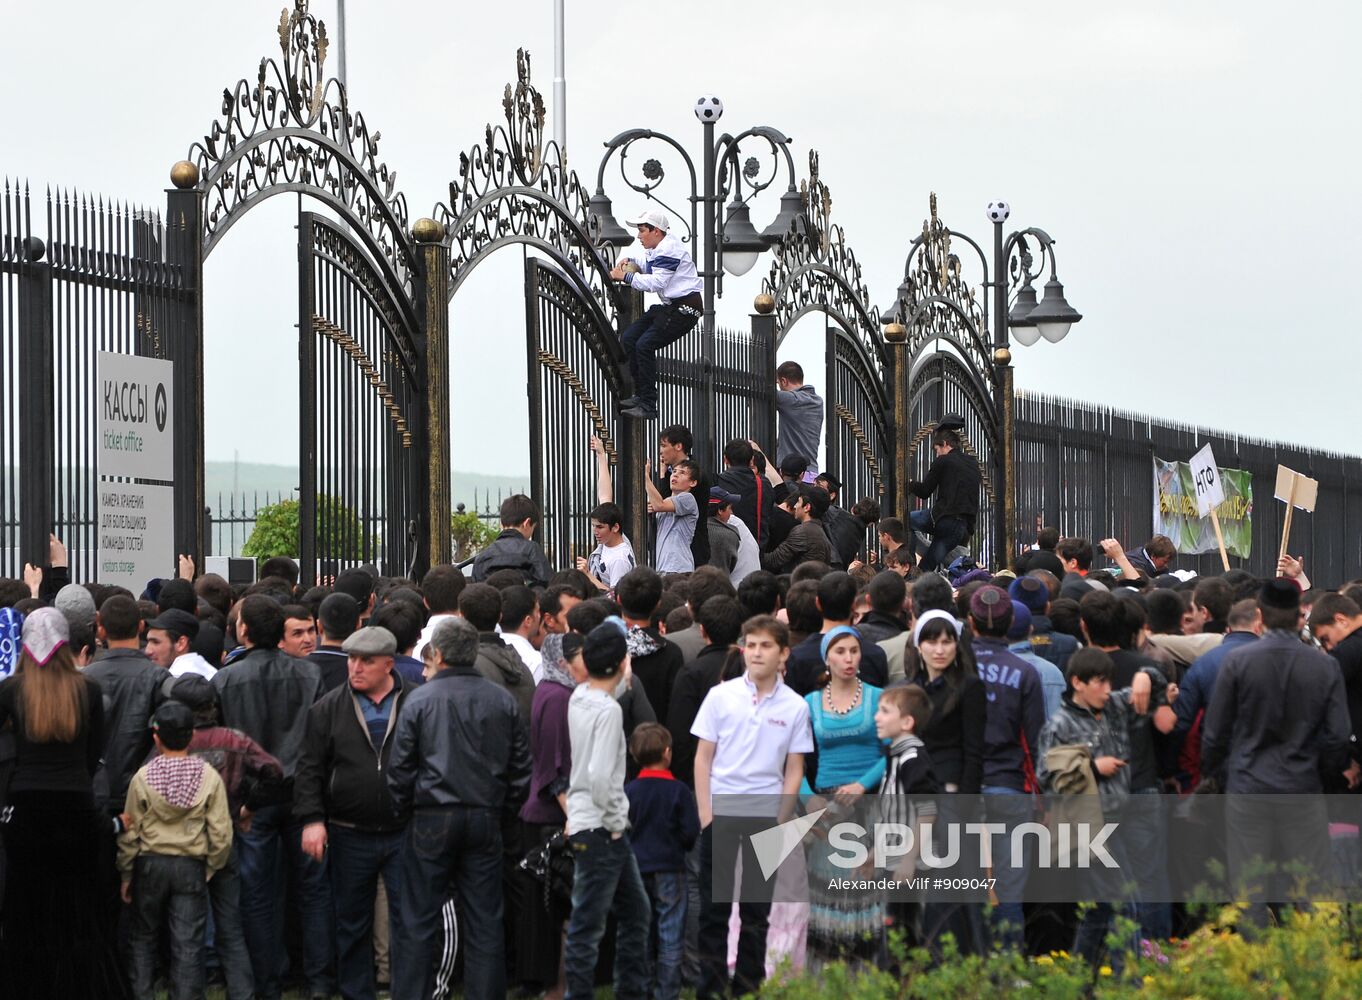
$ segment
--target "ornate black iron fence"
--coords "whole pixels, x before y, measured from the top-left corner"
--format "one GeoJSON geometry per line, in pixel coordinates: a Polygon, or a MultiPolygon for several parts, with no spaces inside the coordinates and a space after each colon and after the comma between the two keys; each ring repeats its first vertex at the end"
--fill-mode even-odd
{"type": "MultiPolygon", "coordinates": [[[[1033,541],[1038,524],[1054,525],[1064,534],[1095,539],[1114,536],[1129,547],[1144,543],[1153,531],[1153,459],[1185,461],[1209,441],[1221,468],[1245,469],[1253,475],[1252,552],[1246,560],[1231,555],[1231,564],[1262,576],[1274,573],[1286,505],[1273,499],[1277,465],[1285,465],[1320,481],[1318,502],[1314,514],[1297,513],[1293,521],[1290,551],[1305,558],[1307,573],[1316,584],[1337,585],[1362,575],[1362,458],[1309,450],[1186,425],[1169,423],[1092,404],[1019,393],[1015,405],[1018,538],[1023,542],[1033,541]]],[[[1210,574],[1222,570],[1218,553],[1179,556],[1175,566],[1210,574]]]]}
{"type": "Polygon", "coordinates": [[[166,227],[157,213],[73,191],[49,192],[36,207],[27,187],[7,180],[0,195],[0,471],[0,575],[19,576],[24,562],[46,563],[50,531],[65,540],[76,579],[94,579],[99,550],[97,486],[98,354],[103,351],[174,360],[181,354],[185,329],[183,305],[190,297],[184,268],[168,253],[168,245],[183,245],[183,226],[166,227]]]}

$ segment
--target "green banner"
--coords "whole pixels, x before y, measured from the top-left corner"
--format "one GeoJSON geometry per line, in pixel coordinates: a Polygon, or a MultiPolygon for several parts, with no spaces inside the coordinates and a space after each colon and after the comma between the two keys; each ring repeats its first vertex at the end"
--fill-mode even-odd
{"type": "MultiPolygon", "coordinates": [[[[1210,517],[1198,517],[1195,486],[1190,466],[1184,462],[1166,462],[1154,457],[1154,533],[1167,535],[1174,543],[1179,553],[1196,554],[1219,551],[1210,517]]],[[[1252,516],[1253,502],[1252,477],[1249,471],[1223,468],[1218,470],[1226,498],[1217,511],[1228,553],[1244,558],[1250,558],[1252,546],[1252,516]]]]}

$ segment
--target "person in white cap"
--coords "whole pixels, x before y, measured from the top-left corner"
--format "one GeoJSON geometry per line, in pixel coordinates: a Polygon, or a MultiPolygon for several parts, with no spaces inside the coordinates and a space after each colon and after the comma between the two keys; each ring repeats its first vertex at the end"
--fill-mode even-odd
{"type": "Polygon", "coordinates": [[[638,290],[657,294],[660,301],[622,333],[621,340],[633,379],[634,396],[623,401],[625,415],[642,419],[657,417],[656,353],[679,340],[697,324],[703,312],[702,283],[690,254],[681,240],[670,232],[671,224],[667,213],[651,208],[625,222],[637,228],[642,253],[631,247],[610,274],[613,280],[623,282],[638,290]]]}

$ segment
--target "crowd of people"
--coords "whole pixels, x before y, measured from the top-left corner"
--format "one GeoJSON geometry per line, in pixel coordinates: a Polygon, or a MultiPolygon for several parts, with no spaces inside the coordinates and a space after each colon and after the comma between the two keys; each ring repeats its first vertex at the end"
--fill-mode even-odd
{"type": "MultiPolygon", "coordinates": [[[[144,594],[69,578],[63,546],[54,536],[47,565],[0,583],[1,980],[27,997],[151,997],[160,982],[177,998],[197,997],[218,976],[231,1000],[274,1000],[295,987],[311,997],[394,998],[590,997],[605,982],[622,998],[674,998],[689,984],[702,999],[753,991],[784,962],[798,970],[834,960],[884,962],[889,931],[934,948],[950,933],[960,950],[1075,948],[1099,962],[1116,912],[1128,909],[1144,942],[1168,940],[1191,917],[1169,904],[1168,870],[1179,861],[1176,803],[1198,788],[1244,793],[1346,793],[1358,787],[1362,704],[1362,582],[1319,591],[1290,556],[1273,579],[1171,573],[1177,552],[1163,536],[1128,551],[1113,538],[1097,542],[1112,567],[1096,568],[1094,542],[1043,529],[1032,548],[993,570],[957,558],[978,513],[978,472],[949,427],[935,431],[933,469],[912,490],[931,502],[903,521],[866,498],[845,508],[838,480],[793,449],[772,463],[751,440],[728,441],[719,471],[700,467],[685,426],[660,431],[657,475],[647,475],[653,541],[627,538],[601,447],[592,554],[556,568],[534,539],[541,511],[524,495],[501,504],[501,534],[465,568],[438,564],[417,581],[352,567],[320,586],[301,586],[292,559],[264,561],[258,582],[238,588],[182,559],[178,578],[151,582],[144,594]],[[715,815],[731,796],[848,803],[878,792],[887,814],[918,824],[965,815],[966,797],[983,796],[989,820],[1010,829],[1036,819],[1037,795],[1088,791],[1122,827],[1115,848],[1140,875],[1140,892],[1124,907],[1099,890],[1082,914],[1024,902],[1037,859],[994,856],[994,907],[811,898],[802,906],[733,898],[722,886],[757,877],[750,837],[786,814],[747,816],[736,837],[714,837],[715,815]]],[[[1282,812],[1246,800],[1228,830],[1231,867],[1276,842],[1313,858],[1357,849],[1357,828],[1318,806],[1282,812]]],[[[817,396],[787,369],[781,391],[817,396]]]]}

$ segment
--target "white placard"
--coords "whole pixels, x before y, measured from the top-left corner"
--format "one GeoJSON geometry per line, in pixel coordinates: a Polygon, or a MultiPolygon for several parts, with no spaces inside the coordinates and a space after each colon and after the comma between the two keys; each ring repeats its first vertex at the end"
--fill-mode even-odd
{"type": "Polygon", "coordinates": [[[1224,489],[1212,450],[1212,444],[1208,443],[1188,461],[1195,486],[1198,513],[1200,517],[1207,517],[1212,509],[1219,507],[1225,500],[1224,489]]]}
{"type": "Polygon", "coordinates": [[[174,479],[173,436],[173,362],[102,351],[98,357],[99,391],[98,449],[97,466],[100,476],[148,479],[169,482],[174,479]]]}
{"type": "Polygon", "coordinates": [[[173,534],[173,487],[104,481],[99,484],[98,567],[96,578],[103,584],[119,584],[140,595],[150,580],[175,576],[175,558],[173,534]]]}

